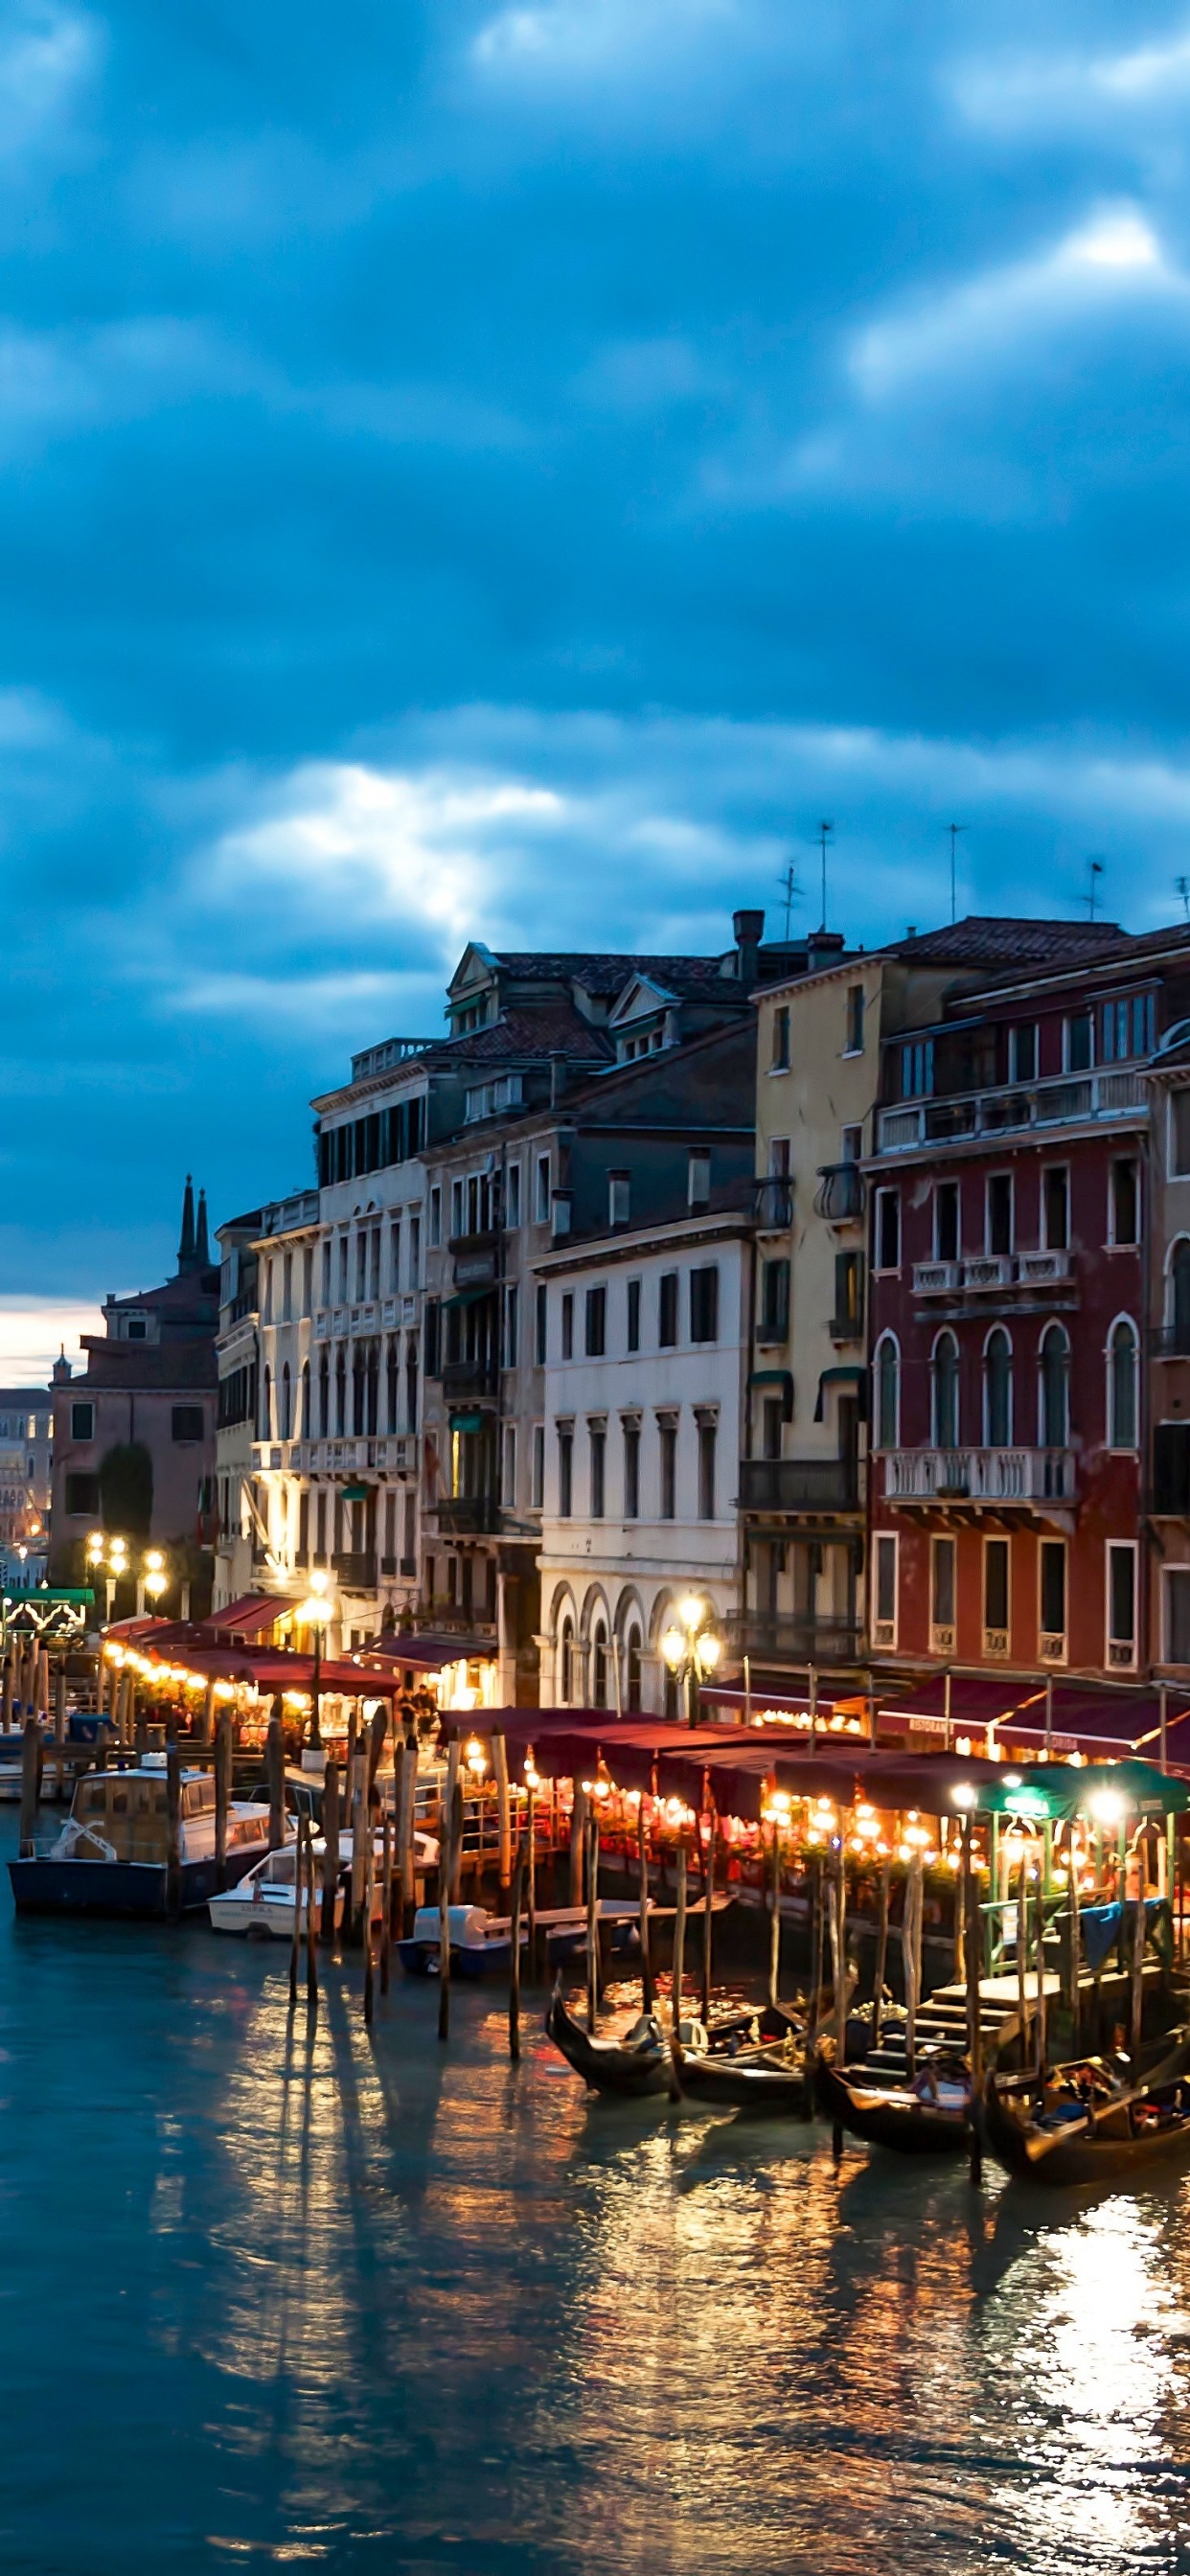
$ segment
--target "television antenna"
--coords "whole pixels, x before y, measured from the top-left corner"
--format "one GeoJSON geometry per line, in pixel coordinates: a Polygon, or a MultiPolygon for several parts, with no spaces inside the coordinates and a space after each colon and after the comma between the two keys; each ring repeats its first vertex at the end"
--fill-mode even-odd
{"type": "Polygon", "coordinates": [[[1190,877],[1183,875],[1175,880],[1176,890],[1182,899],[1185,918],[1190,922],[1190,877]]]}
{"type": "Polygon", "coordinates": [[[799,899],[800,891],[794,866],[790,861],[784,874],[778,878],[777,883],[784,901],[785,921],[785,940],[788,945],[790,935],[790,918],[793,905],[799,899]]]}
{"type": "Polygon", "coordinates": [[[828,838],[835,830],[834,823],[826,818],[819,821],[817,834],[821,855],[821,892],[822,910],[821,927],[825,930],[827,922],[827,852],[828,838]]]}
{"type": "Polygon", "coordinates": [[[1088,917],[1091,922],[1095,920],[1098,895],[1098,881],[1104,873],[1104,862],[1101,858],[1093,856],[1088,859],[1089,882],[1087,894],[1085,898],[1088,904],[1088,917]]]}

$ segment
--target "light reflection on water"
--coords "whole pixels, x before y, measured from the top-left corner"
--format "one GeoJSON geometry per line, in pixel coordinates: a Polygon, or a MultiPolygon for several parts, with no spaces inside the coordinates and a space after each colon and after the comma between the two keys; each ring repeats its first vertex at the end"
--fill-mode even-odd
{"type": "Polygon", "coordinates": [[[847,2154],[836,2173],[822,2132],[685,2118],[644,2106],[592,2104],[532,2027],[519,2071],[508,2065],[502,1997],[458,1993],[450,2049],[437,2046],[435,1990],[399,1984],[364,2033],[356,1969],[325,1984],[316,2031],[288,2012],[286,1955],[183,1933],[15,1924],[1,1905],[0,1962],[0,2555],[17,2576],[147,2576],[281,2564],[359,2571],[723,2576],[810,2566],[824,2576],[924,2565],[944,2576],[989,2569],[1190,2572],[1183,2538],[1190,2440],[1189,2183],[1087,2203],[990,2185],[972,2196],[962,2173],[847,2154]]]}

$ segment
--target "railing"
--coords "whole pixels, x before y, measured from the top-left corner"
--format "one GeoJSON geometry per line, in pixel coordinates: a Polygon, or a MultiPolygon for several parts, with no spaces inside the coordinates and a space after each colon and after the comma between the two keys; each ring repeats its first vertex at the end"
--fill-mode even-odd
{"type": "Polygon", "coordinates": [[[915,1263],[913,1267],[913,1292],[920,1296],[998,1293],[1016,1288],[1027,1290],[1066,1283],[1072,1279],[1072,1258],[1068,1249],[1038,1249],[1014,1254],[979,1255],[968,1258],[915,1263]]]}
{"type": "Polygon", "coordinates": [[[499,1528],[499,1507],[494,1499],[486,1497],[453,1497],[440,1499],[436,1507],[439,1531],[461,1534],[490,1534],[499,1528]]]}
{"type": "Polygon", "coordinates": [[[739,1505],[742,1510],[790,1512],[812,1510],[849,1511],[859,1507],[858,1465],[854,1459],[825,1457],[810,1459],[749,1459],[739,1462],[739,1505]]]}
{"type": "Polygon", "coordinates": [[[1165,1323],[1149,1330],[1149,1349],[1153,1356],[1161,1358],[1190,1357],[1190,1319],[1165,1323]]]}
{"type": "Polygon", "coordinates": [[[960,1286],[962,1264],[956,1259],[914,1263],[912,1281],[914,1295],[956,1294],[960,1286]]]}
{"type": "Polygon", "coordinates": [[[416,1437],[413,1433],[354,1437],[313,1439],[292,1444],[289,1463],[294,1472],[351,1472],[366,1469],[394,1470],[409,1469],[416,1464],[416,1437]]]}
{"type": "Polygon", "coordinates": [[[862,1172],[854,1160],[818,1168],[820,1187],[814,1199],[815,1212],[832,1224],[856,1223],[863,1218],[866,1201],[866,1188],[862,1172]]]}
{"type": "Polygon", "coordinates": [[[724,1623],[730,1647],[737,1657],[747,1654],[753,1660],[802,1665],[854,1664],[862,1657],[862,1632],[858,1623],[800,1618],[794,1615],[752,1611],[730,1615],[724,1623]]]}
{"type": "Polygon", "coordinates": [[[962,1286],[966,1291],[979,1292],[1001,1289],[1011,1284],[1013,1279],[1013,1263],[1011,1255],[1002,1253],[974,1257],[962,1262],[962,1286]]]}
{"type": "Polygon", "coordinates": [[[828,1330],[831,1340],[837,1344],[857,1342],[863,1339],[864,1330],[863,1313],[850,1315],[836,1315],[829,1321],[828,1330]]]}
{"type": "Polygon", "coordinates": [[[755,1223],[760,1231],[782,1232],[788,1230],[792,1222],[793,1185],[790,1177],[779,1176],[759,1179],[753,1183],[755,1223]]]}
{"type": "Polygon", "coordinates": [[[457,1360],[444,1362],[441,1371],[441,1381],[444,1397],[493,1397],[496,1392],[496,1369],[488,1360],[457,1360]]]}
{"type": "Polygon", "coordinates": [[[883,1154],[909,1150],[927,1143],[953,1141],[982,1134],[1001,1135],[1023,1129],[1127,1116],[1146,1109],[1148,1096],[1144,1079],[1138,1071],[1096,1072],[1079,1078],[1057,1078],[1024,1088],[1016,1086],[901,1104],[881,1111],[878,1121],[878,1151],[883,1154]]]}
{"type": "Polygon", "coordinates": [[[1073,1452],[1061,1449],[982,1448],[978,1449],[923,1449],[885,1452],[885,1495],[888,1502],[965,1500],[1006,1504],[1073,1501],[1075,1491],[1075,1460],[1073,1452]]]}
{"type": "Polygon", "coordinates": [[[333,1569],[341,1584],[349,1589],[369,1591],[376,1587],[376,1558],[373,1552],[334,1552],[332,1559],[333,1569]]]}

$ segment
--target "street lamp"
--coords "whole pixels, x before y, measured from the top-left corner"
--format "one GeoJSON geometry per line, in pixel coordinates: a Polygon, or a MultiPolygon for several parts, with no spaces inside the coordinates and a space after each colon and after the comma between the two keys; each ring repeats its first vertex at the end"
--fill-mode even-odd
{"type": "Polygon", "coordinates": [[[310,1595],[298,1606],[295,1616],[297,1624],[313,1630],[313,1651],[311,1748],[320,1748],[322,1741],[320,1727],[321,1643],[322,1630],[332,1617],[332,1606],[326,1596],[328,1577],[325,1569],[317,1568],[312,1571],[310,1595]]]}
{"type": "Polygon", "coordinates": [[[144,1560],[143,1589],[155,1604],[169,1585],[163,1553],[155,1550],[146,1553],[144,1560]]]}
{"type": "Polygon", "coordinates": [[[669,1672],[685,1687],[688,1724],[694,1726],[696,1714],[696,1685],[699,1680],[708,1678],[718,1666],[722,1650],[722,1639],[709,1624],[712,1614],[709,1605],[697,1595],[687,1595],[678,1604],[678,1623],[669,1627],[660,1638],[660,1650],[669,1672]]]}

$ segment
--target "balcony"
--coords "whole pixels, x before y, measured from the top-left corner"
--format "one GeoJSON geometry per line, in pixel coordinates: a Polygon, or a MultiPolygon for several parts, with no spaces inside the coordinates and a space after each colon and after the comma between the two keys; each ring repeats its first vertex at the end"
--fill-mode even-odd
{"type": "Polygon", "coordinates": [[[475,1233],[451,1237],[447,1246],[453,1261],[453,1275],[456,1288],[494,1285],[497,1277],[500,1237],[498,1230],[487,1229],[475,1233]]]}
{"type": "Polygon", "coordinates": [[[459,1359],[444,1362],[441,1371],[441,1382],[444,1398],[448,1401],[460,1399],[494,1398],[497,1390],[496,1372],[492,1363],[485,1359],[459,1359]]]}
{"type": "Polygon", "coordinates": [[[1152,1329],[1149,1336],[1149,1348],[1152,1356],[1163,1360],[1190,1357],[1190,1319],[1165,1323],[1152,1329]]]}
{"type": "Polygon", "coordinates": [[[376,1558],[372,1552],[335,1552],[332,1558],[332,1566],[341,1588],[352,1591],[370,1592],[376,1588],[376,1558]]]}
{"type": "Polygon", "coordinates": [[[1046,1080],[1026,1087],[1014,1086],[899,1104],[881,1111],[878,1121],[878,1152],[882,1155],[915,1150],[932,1143],[949,1143],[1008,1135],[1031,1129],[1050,1130],[1059,1125],[1127,1121],[1135,1125],[1147,1118],[1148,1091],[1140,1070],[1119,1070],[1046,1080]]]}
{"type": "Polygon", "coordinates": [[[914,1263],[912,1275],[913,1293],[918,1296],[951,1295],[959,1293],[962,1265],[957,1259],[914,1263]]]}
{"type": "Polygon", "coordinates": [[[815,1212],[833,1226],[849,1226],[862,1222],[866,1203],[866,1186],[860,1166],[852,1160],[819,1168],[818,1175],[820,1186],[814,1201],[815,1212]]]}
{"type": "Polygon", "coordinates": [[[852,1458],[749,1459],[739,1462],[739,1508],[745,1512],[774,1513],[854,1512],[859,1506],[858,1465],[852,1458]]]}
{"type": "Polygon", "coordinates": [[[963,1261],[961,1268],[963,1289],[968,1292],[980,1293],[990,1290],[1000,1291],[1013,1283],[1013,1260],[1010,1254],[1002,1253],[982,1256],[963,1261]]]}
{"type": "Polygon", "coordinates": [[[912,1277],[915,1296],[1003,1295],[1018,1290],[1026,1292],[1073,1284],[1072,1256],[1067,1249],[1040,1249],[1014,1254],[987,1254],[968,1258],[914,1263],[912,1277]]]}
{"type": "Polygon", "coordinates": [[[828,1331],[833,1344],[842,1345],[862,1342],[864,1335],[864,1322],[862,1312],[845,1315],[835,1315],[829,1322],[828,1331]]]}
{"type": "Polygon", "coordinates": [[[490,1534],[498,1529],[500,1517],[499,1507],[493,1498],[472,1496],[441,1498],[436,1507],[439,1534],[469,1535],[490,1534]]]}
{"type": "Polygon", "coordinates": [[[863,1652],[862,1631],[858,1623],[841,1620],[834,1621],[754,1610],[729,1616],[724,1622],[729,1648],[737,1660],[747,1654],[751,1662],[773,1666],[790,1665],[805,1669],[809,1667],[852,1666],[861,1660],[863,1652]]]}
{"type": "Polygon", "coordinates": [[[756,1180],[753,1185],[755,1222],[760,1232],[786,1232],[792,1223],[793,1184],[789,1176],[776,1176],[756,1180]]]}
{"type": "Polygon", "coordinates": [[[919,1449],[885,1453],[885,1497],[890,1504],[946,1506],[956,1504],[996,1509],[1063,1505],[1069,1508],[1075,1500],[1075,1460],[1073,1452],[1061,1449],[977,1448],[969,1449],[919,1449]]]}

